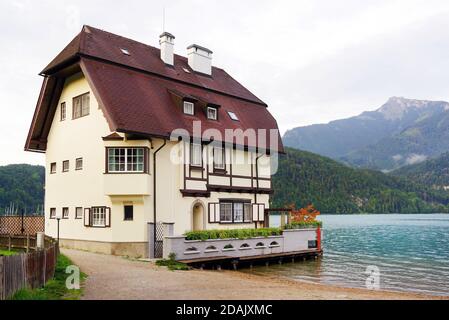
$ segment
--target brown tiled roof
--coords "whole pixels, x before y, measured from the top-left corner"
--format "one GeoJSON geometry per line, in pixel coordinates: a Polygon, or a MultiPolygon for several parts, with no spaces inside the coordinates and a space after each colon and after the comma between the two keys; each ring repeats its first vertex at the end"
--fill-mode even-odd
{"type": "MultiPolygon", "coordinates": [[[[212,128],[217,129],[224,135],[225,129],[278,129],[277,124],[264,103],[221,69],[214,67],[210,77],[198,74],[191,70],[185,57],[175,56],[175,67],[166,66],[160,58],[160,50],[144,44],[90,27],[85,26],[82,31],[41,73],[47,77],[45,83],[54,78],[60,78],[59,71],[75,62],[79,64],[104,112],[110,127],[114,131],[167,138],[174,129],[185,129],[191,133],[193,120],[201,121],[203,131],[212,128]],[[182,109],[174,102],[173,95],[184,97],[194,97],[203,102],[219,105],[218,121],[208,120],[203,110],[196,106],[195,116],[184,115],[182,109]],[[235,122],[229,118],[228,111],[234,112],[240,120],[235,122]],[[121,52],[121,48],[129,50],[130,55],[126,55],[121,52]],[[189,74],[184,69],[190,70],[189,74]]],[[[38,104],[25,149],[38,150],[45,150],[48,130],[56,108],[54,101],[59,98],[60,91],[47,89],[48,84],[43,87],[40,101],[48,102],[38,104]],[[58,95],[55,100],[52,94],[58,95]]],[[[283,152],[282,142],[278,133],[278,151],[283,152]]],[[[269,133],[265,144],[269,147],[269,133]]],[[[254,146],[244,142],[249,148],[254,146]]],[[[231,143],[236,141],[225,141],[231,143]]]]}

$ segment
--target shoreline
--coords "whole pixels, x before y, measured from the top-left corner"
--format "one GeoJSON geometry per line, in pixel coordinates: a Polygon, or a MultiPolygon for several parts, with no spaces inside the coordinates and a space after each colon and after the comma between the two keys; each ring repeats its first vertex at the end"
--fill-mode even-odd
{"type": "Polygon", "coordinates": [[[259,275],[230,270],[216,271],[209,270],[171,271],[164,267],[159,267],[153,262],[146,262],[128,259],[121,257],[67,249],[62,249],[61,252],[70,258],[88,276],[84,286],[83,300],[212,300],[250,300],[254,301],[273,300],[413,300],[448,300],[449,297],[443,297],[409,293],[400,293],[384,291],[370,291],[366,289],[357,289],[340,287],[321,284],[313,284],[285,278],[259,275]]]}
{"type": "MultiPolygon", "coordinates": [[[[280,284],[284,284],[292,287],[293,290],[297,290],[306,295],[305,299],[322,300],[407,300],[449,300],[449,296],[444,296],[421,293],[402,291],[382,290],[371,290],[364,288],[347,287],[342,285],[336,285],[320,283],[315,283],[302,280],[295,280],[281,276],[277,276],[261,275],[238,271],[237,272],[226,270],[225,273],[229,273],[233,276],[246,280],[259,281],[267,284],[268,282],[272,285],[280,284]]],[[[299,300],[304,300],[304,298],[300,298],[299,300]]]]}

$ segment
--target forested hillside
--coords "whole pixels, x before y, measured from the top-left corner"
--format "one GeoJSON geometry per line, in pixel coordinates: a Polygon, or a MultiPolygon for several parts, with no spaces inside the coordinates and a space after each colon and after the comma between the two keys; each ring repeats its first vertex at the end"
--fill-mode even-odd
{"type": "Polygon", "coordinates": [[[311,203],[324,213],[415,213],[448,212],[449,208],[449,193],[433,189],[400,177],[390,176],[377,171],[362,169],[354,169],[328,158],[303,151],[287,148],[287,154],[280,156],[278,173],[272,178],[275,191],[272,202],[273,207],[284,207],[289,204],[294,204],[298,207],[303,207],[311,203]]]}
{"type": "Polygon", "coordinates": [[[406,166],[392,172],[391,173],[392,175],[405,177],[415,182],[431,186],[434,188],[449,188],[449,153],[446,153],[436,158],[431,159],[421,163],[413,165],[406,166]]]}
{"type": "Polygon", "coordinates": [[[25,207],[28,213],[34,213],[38,207],[44,204],[44,189],[45,171],[43,166],[34,166],[23,164],[16,165],[0,166],[0,215],[4,212],[6,207],[13,205],[20,210],[25,207]]]}

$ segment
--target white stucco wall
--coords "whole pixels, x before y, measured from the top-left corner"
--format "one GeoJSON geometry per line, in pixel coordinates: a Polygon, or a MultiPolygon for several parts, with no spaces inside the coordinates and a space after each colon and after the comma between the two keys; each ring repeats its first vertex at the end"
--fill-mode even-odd
{"type": "MultiPolygon", "coordinates": [[[[154,198],[153,179],[153,152],[163,144],[163,140],[159,139],[147,140],[105,141],[101,138],[112,133],[92,91],[82,74],[78,74],[67,79],[57,109],[48,138],[46,157],[46,197],[45,201],[46,215],[45,225],[47,234],[55,238],[57,221],[49,218],[51,208],[56,208],[59,215],[64,207],[69,207],[69,218],[60,221],[60,238],[66,239],[110,242],[144,242],[148,240],[147,223],[153,221],[153,202],[154,198]],[[149,149],[149,174],[105,174],[105,148],[114,146],[145,147],[149,149]],[[83,219],[75,219],[75,207],[89,208],[94,206],[106,206],[111,208],[111,228],[85,228],[83,219]],[[90,115],[72,121],[72,98],[90,91],[90,115]],[[134,205],[134,221],[124,221],[124,204],[134,205]],[[66,102],[67,116],[66,121],[60,121],[60,104],[66,102]],[[83,170],[75,171],[75,162],[76,158],[83,158],[83,170]],[[62,173],[62,163],[65,159],[70,161],[70,172],[62,173]],[[50,174],[50,165],[57,162],[57,174],[50,174]]],[[[182,143],[168,141],[167,145],[157,154],[157,222],[173,222],[175,234],[181,234],[192,229],[194,203],[201,203],[204,208],[204,229],[237,228],[254,228],[256,223],[238,224],[208,224],[208,203],[215,203],[222,199],[242,199],[256,201],[253,193],[212,192],[209,198],[203,197],[184,197],[180,191],[184,186],[184,165],[171,162],[171,155],[175,152],[183,158],[184,149],[182,143]]],[[[247,161],[242,164],[234,164],[232,170],[234,175],[251,176],[251,164],[247,161]]],[[[226,154],[228,166],[232,156],[255,159],[256,155],[228,149],[226,154]]],[[[257,198],[257,203],[263,203],[268,209],[270,196],[261,193],[257,198]]],[[[205,182],[189,182],[189,187],[199,190],[206,190],[205,182]]],[[[271,177],[269,167],[260,165],[259,175],[267,178],[271,177]]],[[[247,179],[234,178],[233,184],[247,187],[251,186],[247,179]]],[[[226,184],[226,178],[210,177],[210,184],[226,184]]],[[[260,188],[270,188],[270,181],[260,181],[260,188]]],[[[269,164],[269,157],[262,155],[263,162],[269,164]]],[[[212,163],[212,152],[208,149],[209,162],[212,163]]],[[[203,168],[207,169],[206,160],[203,168]]]]}

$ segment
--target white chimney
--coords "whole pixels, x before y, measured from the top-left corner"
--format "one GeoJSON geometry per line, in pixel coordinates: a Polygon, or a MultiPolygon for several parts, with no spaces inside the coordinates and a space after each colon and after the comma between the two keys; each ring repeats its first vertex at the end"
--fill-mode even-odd
{"type": "Polygon", "coordinates": [[[188,64],[194,71],[208,75],[212,75],[212,56],[213,52],[208,49],[195,44],[194,44],[187,47],[188,53],[188,64]]]}
{"type": "Polygon", "coordinates": [[[161,47],[160,48],[161,59],[165,64],[173,66],[174,64],[174,41],[175,37],[171,34],[167,32],[165,32],[160,35],[160,39],[159,42],[161,47]]]}

